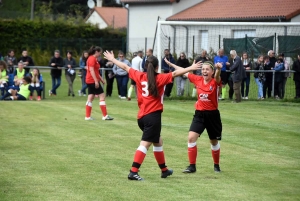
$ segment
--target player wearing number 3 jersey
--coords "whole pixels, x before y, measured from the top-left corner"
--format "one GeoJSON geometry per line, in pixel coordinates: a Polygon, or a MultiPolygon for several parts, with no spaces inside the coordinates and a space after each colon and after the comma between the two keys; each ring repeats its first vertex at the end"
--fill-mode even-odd
{"type": "Polygon", "coordinates": [[[172,175],[173,171],[167,168],[162,145],[164,144],[160,135],[161,129],[161,114],[163,110],[163,98],[165,85],[172,82],[172,78],[176,77],[193,70],[200,69],[200,63],[194,64],[190,67],[165,74],[157,74],[158,64],[158,59],[153,56],[149,56],[146,61],[145,66],[147,73],[138,71],[131,68],[125,64],[115,59],[113,53],[106,51],[104,54],[106,58],[128,72],[131,79],[135,81],[138,93],[138,104],[139,108],[138,117],[138,124],[143,133],[141,141],[139,146],[135,153],[134,160],[129,174],[127,179],[140,181],[144,180],[138,175],[138,171],[146,155],[148,149],[153,143],[153,151],[157,162],[161,170],[161,178],[165,178],[172,175]]]}

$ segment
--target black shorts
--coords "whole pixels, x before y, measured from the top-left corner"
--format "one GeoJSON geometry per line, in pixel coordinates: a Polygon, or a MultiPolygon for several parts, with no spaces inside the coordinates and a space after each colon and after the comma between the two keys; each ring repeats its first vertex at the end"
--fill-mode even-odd
{"type": "Polygon", "coordinates": [[[225,71],[221,71],[220,78],[221,76],[222,85],[226,85],[228,82],[228,73],[225,71]]]}
{"type": "Polygon", "coordinates": [[[100,83],[99,84],[99,88],[95,88],[95,84],[94,83],[92,84],[87,84],[88,90],[88,94],[92,94],[97,95],[104,93],[103,89],[100,83]]]}
{"type": "Polygon", "coordinates": [[[17,100],[28,100],[22,95],[17,93],[17,100]]]}
{"type": "Polygon", "coordinates": [[[131,80],[131,85],[132,85],[136,86],[136,82],[132,79],[131,80]]]}
{"type": "Polygon", "coordinates": [[[210,140],[221,140],[222,134],[222,124],[220,115],[219,110],[206,111],[202,111],[196,110],[195,113],[192,123],[190,127],[190,131],[192,131],[198,133],[200,136],[204,130],[205,129],[206,129],[209,136],[210,140]]]}
{"type": "Polygon", "coordinates": [[[142,138],[141,140],[154,143],[159,143],[159,141],[161,130],[161,117],[162,111],[157,111],[146,115],[138,120],[138,124],[140,128],[143,132],[142,138]]]}

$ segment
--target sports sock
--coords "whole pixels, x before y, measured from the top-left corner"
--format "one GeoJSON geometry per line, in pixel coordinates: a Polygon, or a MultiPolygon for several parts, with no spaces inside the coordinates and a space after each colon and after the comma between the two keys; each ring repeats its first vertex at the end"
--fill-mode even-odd
{"type": "Polygon", "coordinates": [[[218,142],[218,144],[214,146],[215,145],[211,145],[212,155],[212,159],[213,157],[214,164],[219,164],[220,154],[220,145],[218,142]]]}
{"type": "Polygon", "coordinates": [[[131,171],[134,172],[138,172],[138,170],[143,162],[144,159],[146,155],[147,151],[146,147],[141,145],[137,148],[137,149],[135,153],[134,160],[132,164],[132,166],[131,171]]]}
{"type": "Polygon", "coordinates": [[[92,102],[88,102],[87,100],[86,105],[86,117],[90,117],[91,116],[92,106],[92,102]]]}
{"type": "Polygon", "coordinates": [[[196,164],[197,152],[197,146],[196,142],[192,143],[188,143],[188,154],[190,165],[194,165],[196,164]]]}
{"type": "Polygon", "coordinates": [[[133,92],[133,87],[131,85],[128,90],[128,98],[131,98],[132,90],[133,92]]]}
{"type": "Polygon", "coordinates": [[[102,111],[103,116],[104,118],[107,114],[106,104],[104,100],[100,100],[99,104],[100,106],[101,111],[102,111]]]}
{"type": "Polygon", "coordinates": [[[153,146],[153,152],[157,162],[161,170],[164,171],[168,170],[167,166],[165,164],[165,160],[163,148],[161,145],[161,147],[157,147],[153,146]]]}
{"type": "Polygon", "coordinates": [[[222,87],[222,99],[225,99],[226,91],[226,87],[222,87]]]}

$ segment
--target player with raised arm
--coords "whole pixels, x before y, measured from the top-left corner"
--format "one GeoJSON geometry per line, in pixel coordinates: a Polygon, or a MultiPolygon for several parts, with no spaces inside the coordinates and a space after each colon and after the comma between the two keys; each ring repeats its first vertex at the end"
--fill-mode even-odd
{"type": "Polygon", "coordinates": [[[146,155],[148,149],[153,143],[153,151],[157,162],[161,170],[161,178],[165,178],[173,174],[173,170],[167,168],[163,150],[163,141],[160,135],[161,129],[161,114],[163,110],[163,98],[165,85],[172,82],[173,77],[179,76],[190,71],[197,70],[200,68],[200,63],[194,64],[187,68],[164,74],[157,73],[158,67],[158,60],[155,56],[150,56],[147,58],[145,66],[147,73],[138,71],[115,59],[113,53],[108,51],[104,52],[105,58],[111,61],[128,72],[130,78],[135,80],[138,94],[138,102],[139,110],[137,118],[138,118],[138,124],[143,133],[140,144],[136,151],[131,169],[127,179],[132,180],[137,180],[139,181],[144,180],[138,175],[138,171],[146,155]]]}
{"type": "MultiPolygon", "coordinates": [[[[218,90],[221,85],[220,70],[224,66],[220,63],[213,64],[213,63],[209,61],[205,61],[202,65],[202,76],[195,75],[188,72],[186,75],[190,81],[194,84],[197,90],[198,94],[198,100],[195,105],[196,111],[190,127],[188,138],[188,156],[190,164],[183,172],[186,173],[192,173],[196,172],[196,168],[197,148],[196,142],[198,138],[203,133],[204,129],[206,129],[210,139],[212,153],[212,157],[214,162],[214,172],[220,172],[219,160],[220,158],[220,147],[219,140],[221,140],[222,126],[220,114],[218,108],[218,90]]],[[[167,61],[166,61],[168,65],[172,66],[177,70],[181,68],[167,61]]]]}

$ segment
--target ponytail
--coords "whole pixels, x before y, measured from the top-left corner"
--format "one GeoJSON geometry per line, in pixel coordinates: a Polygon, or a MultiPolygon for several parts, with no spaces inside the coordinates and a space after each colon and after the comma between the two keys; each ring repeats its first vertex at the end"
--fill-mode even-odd
{"type": "Polygon", "coordinates": [[[147,71],[148,86],[148,90],[153,97],[158,97],[159,95],[157,88],[156,79],[156,74],[155,69],[158,65],[158,61],[156,57],[152,56],[149,56],[146,61],[146,64],[145,64],[147,71]]]}

